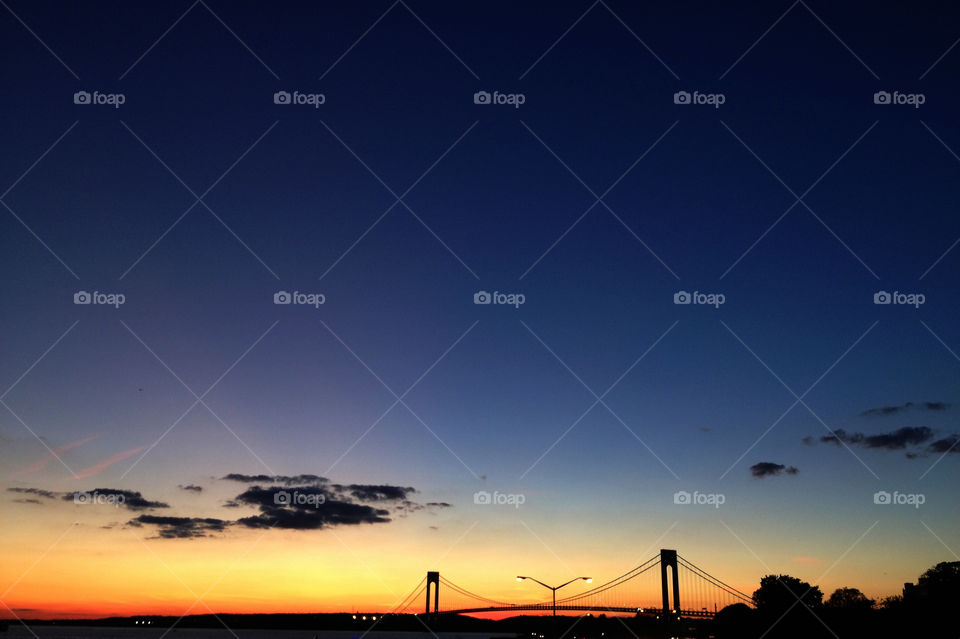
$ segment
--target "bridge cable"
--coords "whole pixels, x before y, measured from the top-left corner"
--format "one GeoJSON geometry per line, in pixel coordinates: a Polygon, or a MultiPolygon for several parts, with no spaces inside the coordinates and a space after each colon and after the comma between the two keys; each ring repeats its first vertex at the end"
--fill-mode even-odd
{"type": "Polygon", "coordinates": [[[705,571],[701,569],[682,557],[678,555],[678,558],[683,566],[694,572],[696,575],[709,582],[716,587],[739,599],[752,603],[752,597],[725,583],[714,577],[705,571]]]}

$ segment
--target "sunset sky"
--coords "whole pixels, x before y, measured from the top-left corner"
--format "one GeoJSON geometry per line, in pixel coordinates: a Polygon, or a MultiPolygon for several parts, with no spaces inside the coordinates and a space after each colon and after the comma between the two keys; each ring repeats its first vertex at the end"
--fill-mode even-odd
{"type": "Polygon", "coordinates": [[[386,611],[432,569],[474,592],[513,602],[543,600],[544,590],[513,580],[520,573],[556,584],[583,574],[605,582],[668,547],[748,594],[767,573],[788,573],[831,590],[854,585],[874,598],[894,594],[930,566],[960,554],[960,323],[960,215],[957,13],[947,7],[801,1],[723,9],[714,3],[431,3],[414,0],[358,3],[69,3],[15,1],[0,8],[3,153],[0,157],[0,350],[0,617],[90,617],[149,613],[386,611]],[[324,496],[322,506],[276,504],[273,495],[284,490],[324,496]],[[123,497],[123,503],[75,503],[76,492],[123,497]],[[674,503],[681,492],[721,499],[721,505],[674,503]],[[307,303],[274,303],[279,292],[298,293],[307,303]],[[875,504],[878,490],[913,503],[875,504]],[[719,304],[675,303],[696,292],[719,304]],[[482,490],[512,503],[476,503],[482,490]],[[484,303],[483,291],[523,304],[484,303]]]}

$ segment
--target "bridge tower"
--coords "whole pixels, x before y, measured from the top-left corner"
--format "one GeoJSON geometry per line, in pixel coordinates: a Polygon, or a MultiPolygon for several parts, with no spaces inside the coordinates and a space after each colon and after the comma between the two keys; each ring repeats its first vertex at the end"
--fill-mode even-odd
{"type": "Polygon", "coordinates": [[[426,579],[426,607],[425,614],[430,616],[431,612],[430,608],[431,594],[431,585],[433,585],[433,614],[436,615],[438,611],[439,597],[439,571],[428,571],[426,579]]]}
{"type": "Polygon", "coordinates": [[[662,590],[662,608],[665,616],[669,610],[680,610],[680,605],[678,575],[677,550],[661,549],[660,553],[661,557],[660,561],[662,590]],[[670,568],[672,580],[673,600],[673,606],[670,605],[667,570],[670,568]]]}

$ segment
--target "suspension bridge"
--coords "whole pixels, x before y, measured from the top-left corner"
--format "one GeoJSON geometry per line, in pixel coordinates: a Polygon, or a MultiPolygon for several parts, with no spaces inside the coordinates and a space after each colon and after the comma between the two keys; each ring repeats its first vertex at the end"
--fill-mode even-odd
{"type": "Polygon", "coordinates": [[[482,596],[456,584],[435,571],[430,571],[389,614],[417,614],[420,601],[426,601],[425,615],[444,615],[526,611],[620,613],[643,615],[665,619],[694,618],[711,618],[722,608],[737,603],[752,605],[751,597],[710,574],[679,555],[676,550],[663,549],[651,558],[617,577],[583,592],[560,598],[529,603],[513,603],[482,596]],[[444,608],[440,607],[440,585],[444,587],[444,608]]]}

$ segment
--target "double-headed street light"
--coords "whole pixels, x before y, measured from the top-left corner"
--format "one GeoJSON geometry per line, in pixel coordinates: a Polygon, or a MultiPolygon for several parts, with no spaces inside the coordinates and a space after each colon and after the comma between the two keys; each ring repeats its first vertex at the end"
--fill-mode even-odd
{"type": "Polygon", "coordinates": [[[553,617],[556,617],[556,591],[576,581],[582,580],[592,584],[592,577],[581,577],[575,578],[556,587],[550,586],[532,577],[521,576],[517,576],[517,581],[519,582],[528,579],[535,582],[552,591],[553,609],[553,617]]]}

